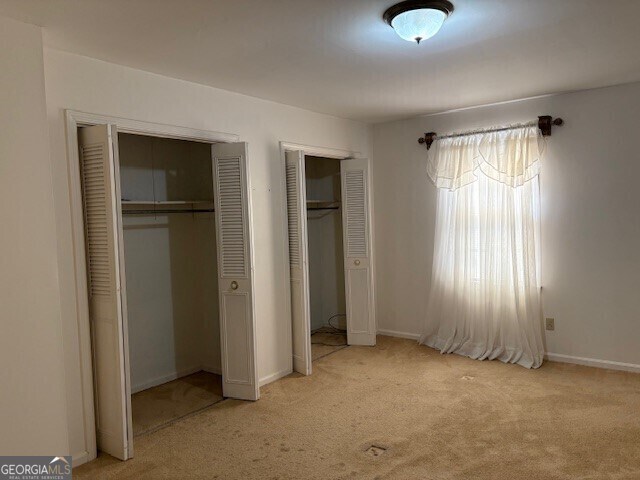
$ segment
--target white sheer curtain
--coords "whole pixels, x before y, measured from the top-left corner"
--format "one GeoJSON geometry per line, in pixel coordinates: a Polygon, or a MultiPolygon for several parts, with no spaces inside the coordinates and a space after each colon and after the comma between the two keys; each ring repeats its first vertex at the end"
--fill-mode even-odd
{"type": "Polygon", "coordinates": [[[539,231],[540,221],[538,176],[543,144],[541,135],[536,126],[527,125],[504,131],[442,139],[435,142],[428,160],[428,172],[435,185],[439,188],[432,283],[427,316],[420,342],[446,353],[456,353],[478,359],[495,359],[519,364],[528,368],[537,368],[542,364],[544,352],[542,337],[539,278],[539,231]]]}

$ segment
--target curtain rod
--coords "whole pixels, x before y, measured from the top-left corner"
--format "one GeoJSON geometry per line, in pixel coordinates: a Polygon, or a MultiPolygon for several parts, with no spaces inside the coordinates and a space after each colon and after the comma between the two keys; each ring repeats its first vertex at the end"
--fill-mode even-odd
{"type": "Polygon", "coordinates": [[[427,149],[429,149],[434,141],[438,139],[450,138],[473,135],[479,133],[486,133],[504,131],[517,129],[526,126],[533,126],[537,124],[538,127],[541,131],[543,136],[551,136],[552,126],[561,126],[564,122],[562,118],[553,118],[547,115],[548,116],[539,116],[537,122],[533,121],[529,123],[506,127],[501,127],[485,129],[475,130],[465,132],[446,135],[438,136],[436,132],[431,132],[425,133],[424,137],[419,138],[418,141],[421,144],[426,144],[427,149]]]}

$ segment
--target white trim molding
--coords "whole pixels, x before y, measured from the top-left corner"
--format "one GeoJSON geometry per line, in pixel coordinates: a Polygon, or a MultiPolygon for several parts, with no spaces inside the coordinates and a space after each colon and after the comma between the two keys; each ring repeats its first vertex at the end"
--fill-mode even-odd
{"type": "Polygon", "coordinates": [[[222,376],[222,368],[218,366],[208,365],[203,365],[201,368],[202,371],[222,376]]]}
{"type": "Polygon", "coordinates": [[[289,369],[282,370],[266,376],[260,379],[259,380],[259,386],[261,387],[268,384],[285,377],[294,372],[291,368],[287,368],[289,369]]]}
{"type": "Polygon", "coordinates": [[[86,463],[91,460],[90,456],[90,452],[86,450],[81,452],[75,453],[72,456],[72,467],[74,468],[86,463]]]}
{"type": "Polygon", "coordinates": [[[387,336],[399,338],[409,339],[418,341],[421,335],[420,334],[404,332],[397,331],[384,329],[377,329],[377,335],[387,336]]]}
{"type": "Polygon", "coordinates": [[[205,369],[199,366],[189,368],[178,371],[142,382],[142,383],[131,386],[131,395],[147,389],[193,374],[205,369]]]}
{"type": "Polygon", "coordinates": [[[640,373],[640,364],[635,364],[605,360],[590,358],[573,356],[553,353],[546,353],[545,358],[549,361],[563,363],[567,363],[599,368],[606,369],[632,372],[636,373],[640,373]]]}
{"type": "Polygon", "coordinates": [[[357,158],[360,156],[360,152],[348,150],[324,147],[312,146],[282,141],[280,142],[281,152],[291,151],[295,151],[299,150],[305,152],[305,155],[322,157],[327,158],[342,159],[357,158]]]}
{"type": "Polygon", "coordinates": [[[142,383],[131,386],[131,393],[134,394],[159,385],[200,372],[205,372],[222,376],[222,371],[220,367],[202,365],[198,365],[193,367],[174,372],[166,375],[142,382],[142,383]]]}
{"type": "MultiPolygon", "coordinates": [[[[566,355],[565,354],[547,353],[545,359],[552,362],[564,363],[580,365],[597,368],[640,373],[640,364],[635,364],[606,360],[566,355]]],[[[378,329],[377,334],[380,335],[419,341],[421,334],[405,332],[383,329],[378,329]]]]}
{"type": "Polygon", "coordinates": [[[65,110],[67,127],[89,126],[103,124],[116,124],[119,133],[130,133],[142,135],[209,143],[234,143],[239,141],[239,136],[235,134],[202,130],[186,127],[169,125],[110,116],[71,110],[65,110]]]}

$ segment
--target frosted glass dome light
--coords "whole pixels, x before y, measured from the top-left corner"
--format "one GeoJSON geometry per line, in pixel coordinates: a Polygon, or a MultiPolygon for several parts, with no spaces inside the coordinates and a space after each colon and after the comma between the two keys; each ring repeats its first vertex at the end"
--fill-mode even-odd
{"type": "Polygon", "coordinates": [[[419,43],[423,40],[430,38],[438,32],[446,19],[452,12],[454,7],[451,3],[445,0],[433,0],[429,1],[409,0],[400,3],[389,8],[384,14],[383,19],[391,26],[392,26],[398,35],[405,40],[419,43]]]}
{"type": "Polygon", "coordinates": [[[447,16],[443,11],[432,9],[421,9],[404,12],[398,15],[392,20],[391,25],[399,36],[405,40],[418,42],[432,37],[439,31],[447,16]]]}

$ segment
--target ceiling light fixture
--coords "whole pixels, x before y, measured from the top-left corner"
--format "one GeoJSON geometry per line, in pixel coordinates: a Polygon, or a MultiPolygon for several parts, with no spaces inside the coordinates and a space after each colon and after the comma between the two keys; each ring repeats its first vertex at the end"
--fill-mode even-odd
{"type": "Polygon", "coordinates": [[[414,41],[418,43],[433,36],[439,31],[447,17],[453,12],[454,8],[453,4],[446,0],[408,0],[397,4],[387,9],[382,17],[396,32],[403,39],[409,41],[414,41]]]}

